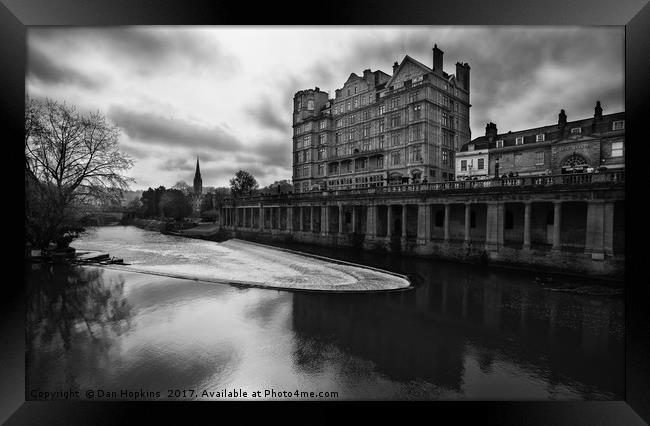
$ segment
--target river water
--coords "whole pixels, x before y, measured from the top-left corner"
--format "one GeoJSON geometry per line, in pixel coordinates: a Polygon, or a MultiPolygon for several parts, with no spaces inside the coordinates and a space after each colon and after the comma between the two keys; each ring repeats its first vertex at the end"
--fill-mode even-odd
{"type": "MultiPolygon", "coordinates": [[[[26,371],[28,399],[42,398],[42,392],[79,391],[79,398],[111,399],[251,399],[255,391],[261,394],[253,399],[286,399],[287,392],[314,392],[289,399],[338,400],[342,399],[619,400],[624,398],[624,309],[621,297],[590,296],[556,291],[559,279],[543,284],[534,273],[488,269],[440,261],[294,245],[290,247],[408,275],[414,288],[397,292],[356,294],[297,292],[226,285],[97,267],[29,266],[27,272],[28,296],[26,340],[26,371]],[[239,391],[239,396],[222,398],[224,392],[239,391]],[[337,392],[332,398],[317,392],[337,392]]],[[[209,242],[174,237],[130,227],[107,227],[94,230],[72,244],[79,249],[98,249],[142,265],[166,264],[180,256],[184,264],[200,266],[200,258],[209,242]]]]}

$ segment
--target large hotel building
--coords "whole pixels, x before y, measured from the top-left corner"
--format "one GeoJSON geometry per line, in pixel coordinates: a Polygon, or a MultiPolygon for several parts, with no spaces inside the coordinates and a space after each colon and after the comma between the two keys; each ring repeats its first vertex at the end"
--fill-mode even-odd
{"type": "Polygon", "coordinates": [[[335,91],[334,100],[318,88],[299,91],[294,95],[293,126],[293,180],[295,192],[304,192],[316,189],[344,189],[454,179],[454,153],[463,145],[471,140],[469,117],[470,66],[465,63],[457,63],[455,76],[443,71],[443,52],[434,45],[431,68],[406,55],[400,64],[394,62],[392,76],[380,71],[364,70],[361,76],[352,73],[342,87],[335,91]]]}

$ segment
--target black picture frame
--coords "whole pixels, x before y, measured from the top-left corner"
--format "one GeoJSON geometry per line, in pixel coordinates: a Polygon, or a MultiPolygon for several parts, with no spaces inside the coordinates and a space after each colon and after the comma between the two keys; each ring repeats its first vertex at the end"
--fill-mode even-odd
{"type": "MultiPolygon", "coordinates": [[[[136,1],[132,0],[100,0],[89,3],[83,0],[0,0],[0,54],[3,62],[0,71],[0,103],[4,121],[4,159],[6,209],[12,211],[5,221],[5,230],[14,229],[18,232],[6,244],[10,252],[6,257],[0,326],[0,334],[4,341],[0,362],[3,378],[0,382],[0,419],[8,424],[113,424],[133,421],[133,415],[145,414],[147,421],[181,419],[189,423],[187,416],[208,414],[211,422],[223,414],[224,407],[243,418],[253,411],[266,415],[267,409],[282,414],[284,420],[301,419],[288,413],[307,404],[302,403],[280,404],[256,403],[254,411],[242,403],[195,403],[45,402],[25,401],[24,318],[23,280],[11,276],[11,265],[23,263],[21,226],[12,224],[19,221],[16,203],[23,199],[21,185],[14,183],[15,176],[20,176],[20,158],[25,154],[18,145],[23,132],[26,45],[26,27],[40,25],[132,25],[136,24],[185,25],[289,25],[595,25],[620,25],[626,28],[625,48],[626,174],[626,196],[634,203],[626,211],[626,278],[625,282],[626,338],[626,395],[624,401],[594,402],[477,402],[409,404],[408,413],[416,408],[430,420],[450,418],[459,423],[467,421],[494,424],[604,424],[621,425],[650,423],[650,329],[649,325],[650,285],[644,269],[647,228],[642,218],[646,213],[642,205],[648,179],[644,172],[649,140],[645,127],[648,116],[650,67],[650,6],[647,0],[576,0],[568,1],[500,0],[496,2],[469,0],[416,2],[358,1],[338,4],[322,3],[286,5],[281,7],[275,2],[260,3],[195,0],[136,1]],[[296,18],[291,18],[288,12],[294,10],[296,18]]],[[[365,418],[405,412],[404,407],[397,410],[393,404],[346,404],[365,418]]],[[[330,402],[310,405],[309,417],[317,422],[342,418],[333,412],[342,404],[330,402]]]]}

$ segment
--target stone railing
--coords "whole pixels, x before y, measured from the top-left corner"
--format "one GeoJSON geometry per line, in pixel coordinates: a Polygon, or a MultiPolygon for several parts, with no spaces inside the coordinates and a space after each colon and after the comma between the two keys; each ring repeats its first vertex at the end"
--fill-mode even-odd
{"type": "Polygon", "coordinates": [[[380,194],[437,191],[458,191],[492,189],[506,187],[528,187],[532,188],[547,187],[557,187],[566,186],[575,187],[605,184],[623,184],[625,180],[625,174],[623,170],[592,173],[525,176],[518,177],[498,178],[480,180],[448,181],[413,184],[337,189],[291,194],[256,195],[240,199],[240,201],[272,200],[281,201],[292,199],[302,199],[319,198],[325,196],[331,196],[361,194],[380,194]]]}

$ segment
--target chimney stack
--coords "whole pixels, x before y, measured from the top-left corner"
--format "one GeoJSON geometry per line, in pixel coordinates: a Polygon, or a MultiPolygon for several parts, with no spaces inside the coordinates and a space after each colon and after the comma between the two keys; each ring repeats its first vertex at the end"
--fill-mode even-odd
{"type": "Polygon", "coordinates": [[[433,53],[433,72],[439,75],[442,75],[443,71],[443,51],[437,48],[437,44],[434,44],[433,53]]]}
{"type": "Polygon", "coordinates": [[[458,62],[456,65],[456,79],[460,87],[464,89],[469,92],[470,88],[470,66],[466,63],[462,63],[458,62]]]}
{"type": "Polygon", "coordinates": [[[393,65],[393,74],[394,74],[399,66],[397,61],[395,61],[393,65]]]}
{"type": "Polygon", "coordinates": [[[602,114],[603,110],[601,106],[600,101],[597,101],[594,112],[594,118],[597,119],[602,119],[602,114]]]}
{"type": "Polygon", "coordinates": [[[564,109],[561,109],[561,110],[558,116],[558,125],[562,126],[563,127],[566,125],[567,121],[567,116],[564,109]]]}
{"type": "Polygon", "coordinates": [[[486,126],[486,134],[485,132],[486,137],[493,139],[496,138],[498,132],[497,131],[497,127],[495,123],[489,122],[486,126]]]}

